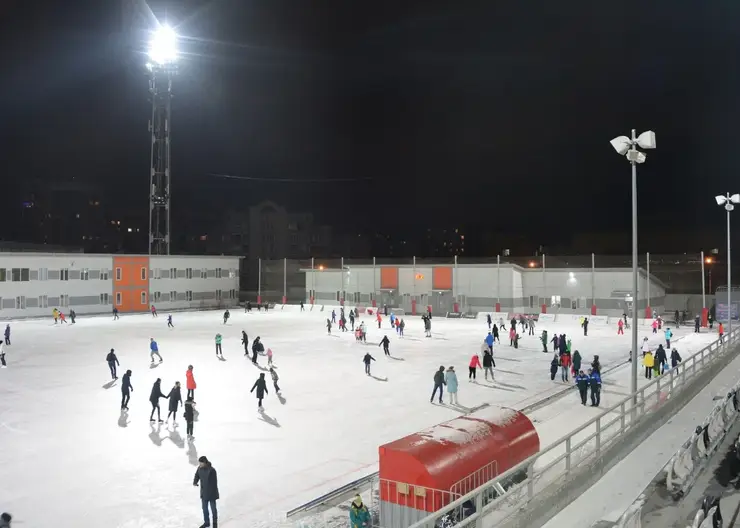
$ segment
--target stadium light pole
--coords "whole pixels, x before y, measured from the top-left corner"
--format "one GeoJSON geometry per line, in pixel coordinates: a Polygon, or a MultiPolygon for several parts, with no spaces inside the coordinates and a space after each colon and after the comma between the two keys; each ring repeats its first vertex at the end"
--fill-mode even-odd
{"type": "Polygon", "coordinates": [[[149,218],[149,255],[169,255],[171,243],[170,222],[171,179],[170,164],[171,105],[172,93],[172,80],[177,71],[177,61],[178,57],[177,44],[178,37],[171,27],[164,25],[158,27],[152,36],[148,50],[149,61],[146,65],[149,75],[149,90],[152,106],[152,111],[149,129],[151,136],[150,180],[149,195],[150,209],[149,218]]]}
{"type": "Polygon", "coordinates": [[[728,321],[728,339],[732,340],[731,331],[732,333],[731,283],[731,253],[730,230],[730,212],[734,210],[734,204],[740,203],[740,194],[732,194],[726,193],[726,195],[719,195],[715,196],[716,204],[723,206],[726,211],[727,233],[727,299],[728,321]]]}
{"type": "MultiPolygon", "coordinates": [[[[638,299],[638,267],[637,263],[638,255],[637,204],[637,165],[646,162],[646,155],[637,149],[638,146],[644,149],[656,149],[656,142],[655,133],[651,131],[646,131],[637,136],[635,129],[631,129],[631,137],[620,136],[611,140],[611,144],[618,154],[625,156],[631,165],[632,172],[632,286],[633,307],[632,312],[632,370],[631,391],[633,395],[633,403],[632,407],[633,415],[637,405],[638,353],[638,326],[637,321],[638,299]]],[[[648,275],[647,280],[651,280],[648,275]]]]}

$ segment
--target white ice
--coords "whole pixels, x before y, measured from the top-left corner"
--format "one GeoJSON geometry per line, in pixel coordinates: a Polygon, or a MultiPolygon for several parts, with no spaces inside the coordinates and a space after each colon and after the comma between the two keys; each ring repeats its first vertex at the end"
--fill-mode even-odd
{"type": "MultiPolygon", "coordinates": [[[[460,415],[461,409],[429,404],[433,375],[439,366],[455,365],[460,380],[459,401],[466,408],[485,403],[521,408],[562,388],[563,383],[549,381],[550,354],[542,353],[538,334],[544,329],[572,335],[574,349],[580,349],[586,366],[594,354],[599,354],[604,370],[627,359],[630,336],[616,336],[614,327],[591,327],[587,338],[576,325],[541,324],[535,337],[523,335],[518,351],[504,343],[495,347],[496,382],[467,383],[467,364],[487,333],[485,321],[433,319],[433,339],[425,338],[420,318],[406,316],[406,336],[399,339],[386,322],[380,331],[371,316],[362,317],[368,328],[368,345],[357,344],[351,332],[326,335],[325,313],[250,313],[235,310],[229,323],[223,326],[220,312],[174,313],[174,330],[166,327],[166,316],[128,315],[115,322],[106,317],[79,317],[76,325],[55,325],[50,320],[12,322],[12,346],[6,347],[8,368],[0,371],[0,509],[9,511],[26,526],[58,526],[140,528],[173,528],[199,526],[201,519],[198,489],[191,486],[197,458],[206,454],[219,473],[221,526],[286,527],[285,511],[377,470],[378,446],[460,415]],[[149,393],[157,376],[166,394],[177,380],[184,384],[187,365],[195,366],[197,418],[194,443],[187,443],[182,409],[178,413],[179,428],[149,426],[149,393]],[[272,349],[284,400],[275,397],[269,382],[264,416],[258,413],[256,398],[248,392],[261,371],[245,358],[240,340],[242,328],[272,349]],[[131,368],[134,390],[127,415],[120,415],[120,381],[107,389],[110,377],[104,356],[114,347],[120,360],[119,375],[131,368]],[[157,338],[164,361],[157,369],[149,369],[148,337],[157,338]],[[365,376],[361,359],[367,350],[378,360],[372,364],[373,377],[365,376]],[[214,335],[223,333],[224,363],[215,357],[214,335]],[[376,345],[386,333],[391,340],[391,360],[376,345]]],[[[543,447],[597,414],[598,410],[580,407],[575,394],[533,413],[543,447]]],[[[628,393],[629,366],[605,376],[602,407],[628,393]]],[[[702,346],[709,337],[690,337],[676,343],[684,357],[702,346]]],[[[167,413],[167,401],[161,400],[163,415],[167,413]]]]}

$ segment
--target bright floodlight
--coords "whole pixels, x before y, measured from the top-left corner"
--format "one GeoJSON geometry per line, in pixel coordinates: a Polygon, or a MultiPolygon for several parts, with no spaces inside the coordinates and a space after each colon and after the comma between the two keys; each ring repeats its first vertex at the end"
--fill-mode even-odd
{"type": "Polygon", "coordinates": [[[641,148],[648,149],[656,149],[656,139],[654,131],[645,131],[639,135],[637,139],[637,143],[641,148]]]}
{"type": "Polygon", "coordinates": [[[722,195],[718,195],[714,197],[718,205],[723,205],[726,201],[727,197],[722,195]]]}
{"type": "Polygon", "coordinates": [[[631,141],[628,137],[624,136],[620,136],[610,141],[611,144],[616,151],[621,155],[625,155],[631,146],[631,141]]]}
{"type": "Polygon", "coordinates": [[[173,29],[168,26],[160,26],[154,34],[149,46],[149,56],[153,62],[161,65],[177,61],[177,36],[173,29]]]}

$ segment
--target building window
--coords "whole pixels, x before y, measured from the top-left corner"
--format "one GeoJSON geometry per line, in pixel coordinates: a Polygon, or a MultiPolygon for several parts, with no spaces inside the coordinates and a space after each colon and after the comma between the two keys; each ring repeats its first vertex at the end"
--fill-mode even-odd
{"type": "Polygon", "coordinates": [[[142,281],[146,281],[147,279],[147,269],[146,267],[142,267],[141,270],[141,279],[142,281]]]}
{"type": "Polygon", "coordinates": [[[559,295],[552,295],[551,298],[551,306],[560,308],[561,304],[561,296],[559,295]]]}
{"type": "Polygon", "coordinates": [[[216,290],[216,298],[217,300],[221,300],[222,298],[222,290],[216,290]]]}
{"type": "Polygon", "coordinates": [[[12,268],[12,281],[18,282],[21,281],[30,281],[30,272],[29,268],[12,268]]]}
{"type": "Polygon", "coordinates": [[[39,308],[47,308],[48,306],[48,296],[46,295],[42,295],[38,297],[38,300],[39,308]]]}
{"type": "Polygon", "coordinates": [[[108,305],[109,303],[109,294],[107,293],[101,293],[100,296],[100,304],[103,305],[108,305]]]}
{"type": "Polygon", "coordinates": [[[177,278],[177,268],[170,268],[170,278],[175,279],[177,278]]]}
{"type": "Polygon", "coordinates": [[[169,298],[170,302],[175,302],[177,299],[177,292],[175,291],[170,291],[169,294],[169,298]]]}
{"type": "Polygon", "coordinates": [[[118,266],[115,270],[115,280],[117,281],[121,281],[122,279],[122,269],[119,267],[118,266]]]}
{"type": "Polygon", "coordinates": [[[122,304],[122,296],[121,292],[116,292],[116,306],[121,306],[122,304]]]}
{"type": "Polygon", "coordinates": [[[25,309],[26,307],[26,300],[25,296],[17,296],[16,299],[16,309],[25,309]]]}
{"type": "Polygon", "coordinates": [[[5,268],[1,268],[3,269],[0,269],[0,282],[5,282],[7,279],[7,271],[5,268]]]}
{"type": "Polygon", "coordinates": [[[154,292],[154,302],[160,302],[161,298],[161,292],[157,291],[158,292],[154,292]]]}
{"type": "Polygon", "coordinates": [[[150,279],[161,279],[161,270],[160,268],[150,269],[150,279]]]}
{"type": "Polygon", "coordinates": [[[69,306],[69,295],[67,294],[63,294],[61,295],[60,296],[60,306],[66,307],[69,306]]]}
{"type": "Polygon", "coordinates": [[[193,299],[193,295],[192,291],[188,291],[190,290],[186,291],[186,300],[188,301],[192,301],[193,299]]]}
{"type": "Polygon", "coordinates": [[[235,289],[231,289],[229,292],[229,298],[231,299],[235,299],[236,297],[236,291],[235,289]]]}
{"type": "Polygon", "coordinates": [[[221,278],[222,276],[221,272],[222,272],[221,268],[216,268],[215,272],[216,278],[221,278]]]}
{"type": "Polygon", "coordinates": [[[146,292],[141,292],[141,303],[142,305],[146,305],[147,303],[147,296],[146,292]]]}
{"type": "Polygon", "coordinates": [[[100,280],[108,280],[109,278],[109,273],[107,269],[102,269],[104,270],[100,270],[100,280]]]}
{"type": "Polygon", "coordinates": [[[89,270],[86,268],[81,271],[80,279],[83,280],[89,280],[89,270]]]}
{"type": "Polygon", "coordinates": [[[60,280],[63,281],[68,281],[69,279],[69,270],[67,269],[61,269],[60,272],[60,280]]]}
{"type": "Polygon", "coordinates": [[[207,277],[207,270],[205,269],[201,269],[200,272],[201,279],[206,279],[207,277]]]}
{"type": "Polygon", "coordinates": [[[38,276],[38,280],[44,281],[48,280],[48,269],[46,268],[40,268],[39,271],[38,276]]]}

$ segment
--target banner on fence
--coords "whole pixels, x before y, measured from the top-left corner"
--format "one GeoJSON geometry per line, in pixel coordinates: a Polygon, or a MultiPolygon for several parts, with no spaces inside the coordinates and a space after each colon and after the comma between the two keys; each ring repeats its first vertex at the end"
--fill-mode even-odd
{"type": "Polygon", "coordinates": [[[540,323],[553,323],[557,320],[555,314],[545,313],[541,313],[543,314],[539,314],[538,321],[540,323]]]}
{"type": "MultiPolygon", "coordinates": [[[[717,320],[722,321],[728,321],[728,309],[726,303],[716,303],[716,316],[717,320]]],[[[732,303],[731,306],[732,320],[738,321],[738,303],[732,303]]]]}
{"type": "Polygon", "coordinates": [[[454,319],[458,319],[462,318],[462,314],[458,312],[447,312],[446,314],[446,318],[454,319]]]}

